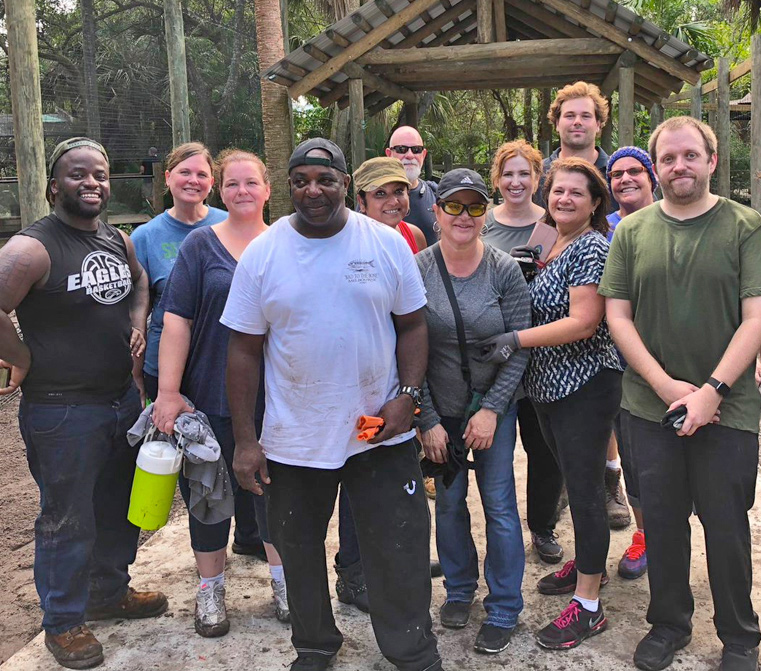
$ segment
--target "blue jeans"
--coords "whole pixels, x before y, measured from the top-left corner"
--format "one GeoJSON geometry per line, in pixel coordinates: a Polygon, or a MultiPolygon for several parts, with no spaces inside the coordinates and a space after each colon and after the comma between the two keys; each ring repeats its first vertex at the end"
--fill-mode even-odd
{"type": "MultiPolygon", "coordinates": [[[[476,477],[485,513],[487,546],[483,572],[490,594],[482,601],[487,614],[486,623],[505,628],[513,628],[523,607],[521,589],[525,560],[522,532],[517,506],[513,461],[516,436],[516,404],[511,404],[498,427],[490,449],[473,451],[476,477]]],[[[467,507],[468,471],[463,471],[457,476],[449,489],[444,488],[441,478],[436,478],[436,536],[437,548],[444,575],[448,601],[471,602],[476,592],[479,574],[478,555],[471,533],[470,514],[467,507]]]]}
{"type": "Polygon", "coordinates": [[[22,397],[19,413],[19,426],[26,446],[29,468],[39,488],[41,511],[35,522],[35,581],[44,614],[42,626],[48,633],[59,634],[85,622],[85,609],[115,603],[125,595],[130,578],[127,567],[135,560],[139,529],[127,521],[127,513],[138,448],[128,445],[126,434],[141,412],[140,398],[133,385],[121,398],[110,403],[65,405],[26,402],[22,397]]]}

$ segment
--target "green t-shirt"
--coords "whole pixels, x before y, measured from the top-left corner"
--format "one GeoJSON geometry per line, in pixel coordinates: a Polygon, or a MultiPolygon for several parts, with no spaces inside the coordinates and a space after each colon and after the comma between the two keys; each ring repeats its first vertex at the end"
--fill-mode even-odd
{"type": "MultiPolygon", "coordinates": [[[[717,204],[703,215],[681,222],[663,213],[660,203],[655,203],[625,218],[616,230],[599,289],[603,296],[631,301],[635,326],[649,352],[671,377],[700,386],[711,376],[741,322],[741,299],[761,295],[761,215],[751,209],[721,197],[717,204]]],[[[731,394],[721,402],[721,426],[758,433],[761,397],[754,381],[754,369],[751,365],[733,385],[731,394]]],[[[624,374],[622,406],[634,415],[656,423],[668,408],[639,374],[629,366],[624,374]]]]}

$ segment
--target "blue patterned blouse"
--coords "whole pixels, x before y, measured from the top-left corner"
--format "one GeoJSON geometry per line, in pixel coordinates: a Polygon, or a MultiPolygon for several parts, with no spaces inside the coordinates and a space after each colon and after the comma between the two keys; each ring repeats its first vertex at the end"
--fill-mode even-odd
{"type": "MultiPolygon", "coordinates": [[[[572,394],[604,368],[623,371],[604,317],[591,338],[563,345],[533,348],[524,379],[525,390],[531,400],[544,403],[560,400],[572,394]]],[[[573,242],[540,273],[533,280],[529,285],[534,326],[548,324],[569,316],[570,301],[568,288],[600,283],[610,244],[603,235],[595,231],[583,235],[573,242]]]]}

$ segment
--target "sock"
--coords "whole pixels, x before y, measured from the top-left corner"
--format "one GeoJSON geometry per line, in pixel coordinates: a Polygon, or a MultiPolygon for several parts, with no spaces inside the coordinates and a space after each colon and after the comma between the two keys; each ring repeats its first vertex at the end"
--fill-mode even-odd
{"type": "Polygon", "coordinates": [[[284,579],[284,571],[282,565],[270,565],[269,568],[272,579],[278,582],[282,582],[284,579]]]}
{"type": "Polygon", "coordinates": [[[200,576],[199,587],[203,587],[207,585],[211,585],[217,583],[224,587],[225,581],[224,571],[217,576],[205,578],[200,576]]]}
{"type": "Polygon", "coordinates": [[[618,457],[614,460],[606,460],[606,468],[609,469],[613,470],[617,470],[621,468],[621,464],[620,457],[618,457]]]}
{"type": "Polygon", "coordinates": [[[586,599],[574,594],[573,599],[580,603],[583,608],[588,611],[593,612],[597,612],[599,605],[599,598],[594,600],[590,599],[586,599]]]}

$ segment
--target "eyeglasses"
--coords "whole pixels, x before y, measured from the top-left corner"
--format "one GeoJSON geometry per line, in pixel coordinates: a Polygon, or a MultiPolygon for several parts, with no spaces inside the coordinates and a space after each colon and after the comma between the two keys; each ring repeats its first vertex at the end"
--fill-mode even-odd
{"type": "Polygon", "coordinates": [[[610,171],[609,175],[611,179],[618,179],[623,178],[624,174],[628,174],[633,177],[641,174],[645,172],[646,168],[642,167],[638,167],[634,166],[623,170],[616,170],[610,171]]]}
{"type": "Polygon", "coordinates": [[[440,201],[440,205],[444,211],[446,213],[452,216],[457,216],[466,210],[469,216],[476,218],[484,215],[487,209],[486,203],[476,203],[468,205],[465,205],[456,201],[440,201]]]}
{"type": "Polygon", "coordinates": [[[397,145],[390,147],[392,152],[400,154],[406,154],[409,150],[415,155],[419,155],[426,149],[422,146],[418,146],[397,145]]]}

